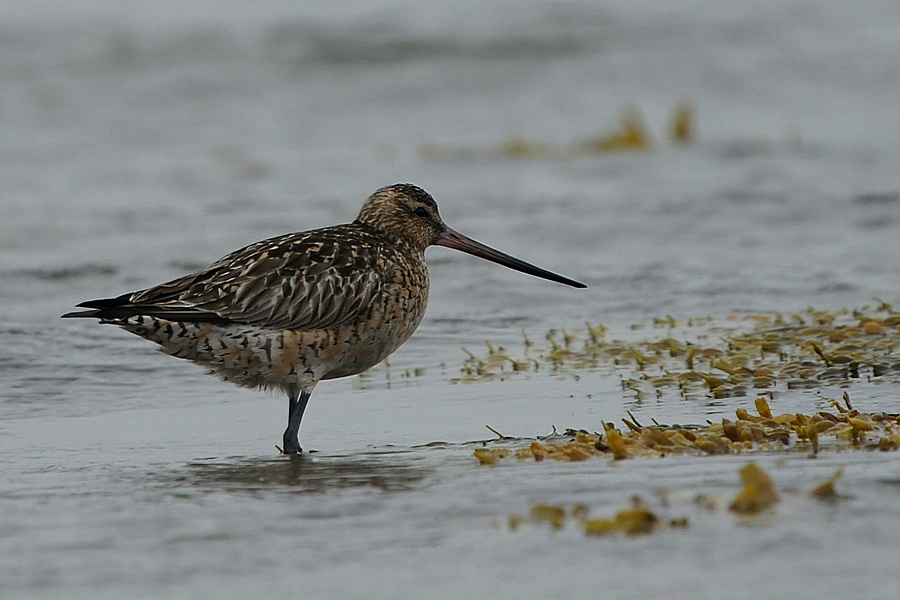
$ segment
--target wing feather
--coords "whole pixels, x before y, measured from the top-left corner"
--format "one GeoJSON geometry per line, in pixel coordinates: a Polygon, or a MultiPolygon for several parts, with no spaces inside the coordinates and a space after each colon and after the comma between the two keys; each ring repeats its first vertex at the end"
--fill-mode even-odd
{"type": "Polygon", "coordinates": [[[136,309],[142,306],[152,307],[157,315],[169,310],[181,314],[189,310],[212,314],[230,321],[268,328],[306,330],[339,327],[363,315],[382,286],[384,277],[384,246],[375,237],[357,229],[351,224],[272,238],[235,251],[196,273],[132,294],[128,303],[136,309]]]}

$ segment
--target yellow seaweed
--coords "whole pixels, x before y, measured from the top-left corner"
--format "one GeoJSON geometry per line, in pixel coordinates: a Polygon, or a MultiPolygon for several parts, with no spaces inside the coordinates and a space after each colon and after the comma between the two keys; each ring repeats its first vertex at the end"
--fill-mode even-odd
{"type": "MultiPolygon", "coordinates": [[[[562,435],[553,428],[553,434],[528,441],[526,445],[514,438],[508,438],[491,429],[499,437],[491,443],[504,443],[499,447],[480,446],[473,451],[480,464],[489,465],[510,457],[518,459],[580,461],[599,456],[619,460],[632,457],[651,457],[674,453],[694,455],[807,450],[811,447],[813,454],[821,452],[823,439],[827,449],[864,448],[892,451],[900,448],[900,416],[883,413],[863,413],[855,409],[837,413],[821,411],[808,415],[801,413],[772,415],[765,400],[758,400],[757,405],[761,412],[769,416],[756,416],[739,407],[735,411],[738,420],[734,421],[724,418],[719,422],[708,422],[703,426],[680,427],[663,425],[652,419],[653,426],[642,426],[629,411],[629,419],[622,419],[628,427],[624,434],[608,424],[603,424],[603,437],[582,430],[567,429],[562,435]],[[866,445],[866,435],[876,438],[877,442],[866,445]]],[[[849,405],[849,396],[843,401],[849,405]]]]}
{"type": "Polygon", "coordinates": [[[478,459],[481,465],[490,465],[494,464],[499,460],[509,455],[510,451],[506,448],[477,448],[474,452],[475,457],[478,459]]]}
{"type": "Polygon", "coordinates": [[[530,511],[530,516],[536,520],[545,521],[551,524],[554,529],[562,529],[566,514],[565,509],[559,506],[544,504],[535,504],[530,511]]]}
{"type": "MultiPolygon", "coordinates": [[[[596,518],[592,519],[585,519],[580,523],[586,535],[595,536],[601,536],[619,533],[623,533],[627,535],[637,535],[650,533],[659,525],[660,521],[659,517],[646,507],[636,507],[619,511],[613,519],[596,518]]],[[[685,527],[688,520],[673,520],[675,527],[685,527]]]]}
{"type": "Polygon", "coordinates": [[[833,500],[839,497],[834,488],[835,483],[842,475],[844,471],[844,467],[841,467],[827,480],[812,490],[810,493],[814,498],[821,500],[833,500]]]}
{"type": "Polygon", "coordinates": [[[676,106],[670,119],[670,135],[673,141],[679,144],[687,144],[694,138],[694,109],[689,103],[682,103],[676,106]]]}
{"type": "Polygon", "coordinates": [[[620,116],[619,129],[602,134],[581,144],[580,149],[586,152],[599,152],[603,153],[615,151],[640,151],[648,149],[650,145],[649,136],[644,125],[642,117],[635,107],[626,107],[620,116]]]}
{"type": "MultiPolygon", "coordinates": [[[[659,398],[670,389],[684,397],[701,395],[722,398],[746,394],[749,389],[767,389],[771,398],[784,389],[822,389],[868,378],[900,379],[900,314],[887,304],[851,310],[819,311],[812,309],[794,315],[762,314],[729,317],[717,320],[709,317],[679,320],[669,316],[652,320],[654,328],[666,327],[665,336],[658,339],[611,340],[605,327],[588,323],[585,329],[551,330],[545,337],[548,348],[525,335],[524,357],[489,345],[487,355],[479,356],[469,353],[461,368],[463,376],[454,381],[465,382],[533,372],[547,367],[552,373],[577,375],[582,370],[608,370],[620,375],[624,392],[639,398],[652,394],[659,398]],[[866,333],[866,324],[878,323],[883,333],[866,333]]],[[[635,324],[634,331],[645,329],[643,324],[635,324]]]]}
{"type": "Polygon", "coordinates": [[[729,506],[730,510],[739,514],[756,514],[770,507],[780,501],[771,478],[759,467],[754,463],[749,463],[739,471],[743,485],[742,489],[729,506]]]}
{"type": "Polygon", "coordinates": [[[631,455],[628,451],[625,444],[624,439],[618,431],[611,427],[605,430],[606,443],[613,454],[615,460],[627,459],[631,457],[631,455]]]}

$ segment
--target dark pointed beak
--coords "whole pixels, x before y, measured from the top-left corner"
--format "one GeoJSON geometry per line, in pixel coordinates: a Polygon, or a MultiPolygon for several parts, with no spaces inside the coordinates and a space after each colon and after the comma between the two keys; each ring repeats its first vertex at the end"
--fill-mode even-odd
{"type": "Polygon", "coordinates": [[[586,288],[586,285],[523,261],[482,244],[447,227],[435,243],[435,244],[464,252],[490,261],[524,273],[577,288],[586,288]]]}

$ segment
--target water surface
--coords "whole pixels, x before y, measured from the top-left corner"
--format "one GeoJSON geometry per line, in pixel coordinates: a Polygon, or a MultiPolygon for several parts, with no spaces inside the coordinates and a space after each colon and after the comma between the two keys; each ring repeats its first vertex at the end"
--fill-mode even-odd
{"type": "MultiPolygon", "coordinates": [[[[775,512],[750,521],[694,504],[696,494],[731,498],[746,456],[477,467],[470,442],[492,437],[485,424],[511,436],[536,436],[555,426],[597,428],[631,410],[638,418],[703,423],[753,399],[636,402],[608,372],[561,378],[541,372],[506,380],[455,386],[465,347],[478,350],[483,340],[520,349],[522,328],[539,338],[548,329],[602,321],[617,335],[641,336],[628,326],[667,314],[677,317],[862,306],[875,298],[900,303],[900,118],[897,113],[900,6],[896,2],[804,3],[501,2],[464,4],[326,3],[305,8],[201,3],[144,8],[105,2],[49,3],[36,7],[8,3],[0,37],[0,204],[0,306],[0,594],[4,597],[237,597],[294,594],[310,597],[651,597],[674,592],[695,597],[849,594],[884,598],[895,581],[898,465],[895,453],[755,456],[786,496],[775,512]],[[416,182],[435,195],[447,223],[474,238],[589,284],[584,292],[543,282],[438,247],[428,252],[433,284],[429,312],[418,333],[383,366],[364,377],[322,383],[313,395],[300,438],[315,453],[290,460],[275,451],[286,417],[285,399],[232,388],[114,328],[57,319],[78,302],[146,287],[209,263],[234,248],[275,234],[351,220],[370,191],[398,180],[416,182]],[[691,525],[641,538],[589,539],[573,526],[556,533],[537,525],[510,532],[505,519],[539,502],[588,505],[597,514],[612,514],[638,494],[666,517],[689,517],[691,525]],[[562,145],[614,129],[626,104],[639,109],[653,138],[649,152],[516,160],[496,151],[512,135],[562,145]],[[695,143],[676,147],[666,136],[670,112],[682,101],[695,107],[695,143]],[[839,486],[849,498],[826,506],[804,495],[841,465],[849,467],[839,486]],[[437,162],[421,151],[430,144],[468,150],[437,162]]],[[[898,413],[896,386],[858,383],[851,391],[857,407],[898,413]]],[[[780,392],[775,410],[810,412],[841,389],[780,392]]]]}

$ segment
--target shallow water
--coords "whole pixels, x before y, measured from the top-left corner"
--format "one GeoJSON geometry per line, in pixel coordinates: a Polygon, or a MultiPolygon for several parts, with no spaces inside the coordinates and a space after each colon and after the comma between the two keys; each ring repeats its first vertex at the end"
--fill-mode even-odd
{"type": "MultiPolygon", "coordinates": [[[[239,597],[293,593],[309,597],[550,597],[671,595],[755,597],[766,595],[891,597],[895,585],[900,467],[896,452],[754,455],[785,495],[777,510],[752,520],[694,504],[696,494],[731,500],[745,456],[477,466],[469,442],[491,438],[486,423],[507,435],[528,437],[567,427],[598,429],[632,411],[638,419],[703,423],[752,402],[752,398],[635,401],[609,372],[560,377],[540,372],[500,381],[454,385],[466,348],[479,351],[483,340],[520,349],[523,328],[536,338],[551,328],[602,322],[618,337],[643,337],[628,326],[667,314],[677,317],[861,306],[879,299],[900,303],[900,114],[896,111],[900,6],[896,2],[586,3],[431,3],[428,8],[386,2],[259,9],[241,3],[174,5],[158,12],[119,3],[4,4],[0,40],[0,207],[0,375],[0,597],[239,597]],[[589,284],[583,292],[544,282],[441,248],[428,250],[433,283],[429,312],[418,333],[389,360],[367,375],[318,385],[305,419],[300,441],[317,452],[290,460],[274,451],[287,417],[284,399],[231,387],[117,329],[57,319],[79,301],[122,293],[173,278],[258,238],[352,219],[368,192],[396,181],[414,181],[434,194],[448,223],[465,234],[589,284]],[[505,520],[539,502],[588,505],[596,515],[612,515],[637,493],[665,518],[689,517],[690,526],[638,538],[587,539],[573,524],[557,532],[533,523],[511,532],[505,520]],[[614,129],[625,104],[639,108],[653,137],[650,152],[514,159],[496,151],[511,136],[564,145],[614,129]],[[676,147],[665,134],[671,109],[685,100],[696,108],[697,136],[693,144],[676,147]],[[838,488],[847,498],[823,505],[804,493],[845,465],[838,488]],[[428,145],[466,150],[435,161],[420,150],[428,145]]],[[[860,409],[900,412],[896,384],[858,382],[849,392],[860,409]]],[[[773,410],[810,412],[842,389],[778,392],[773,410]]]]}

